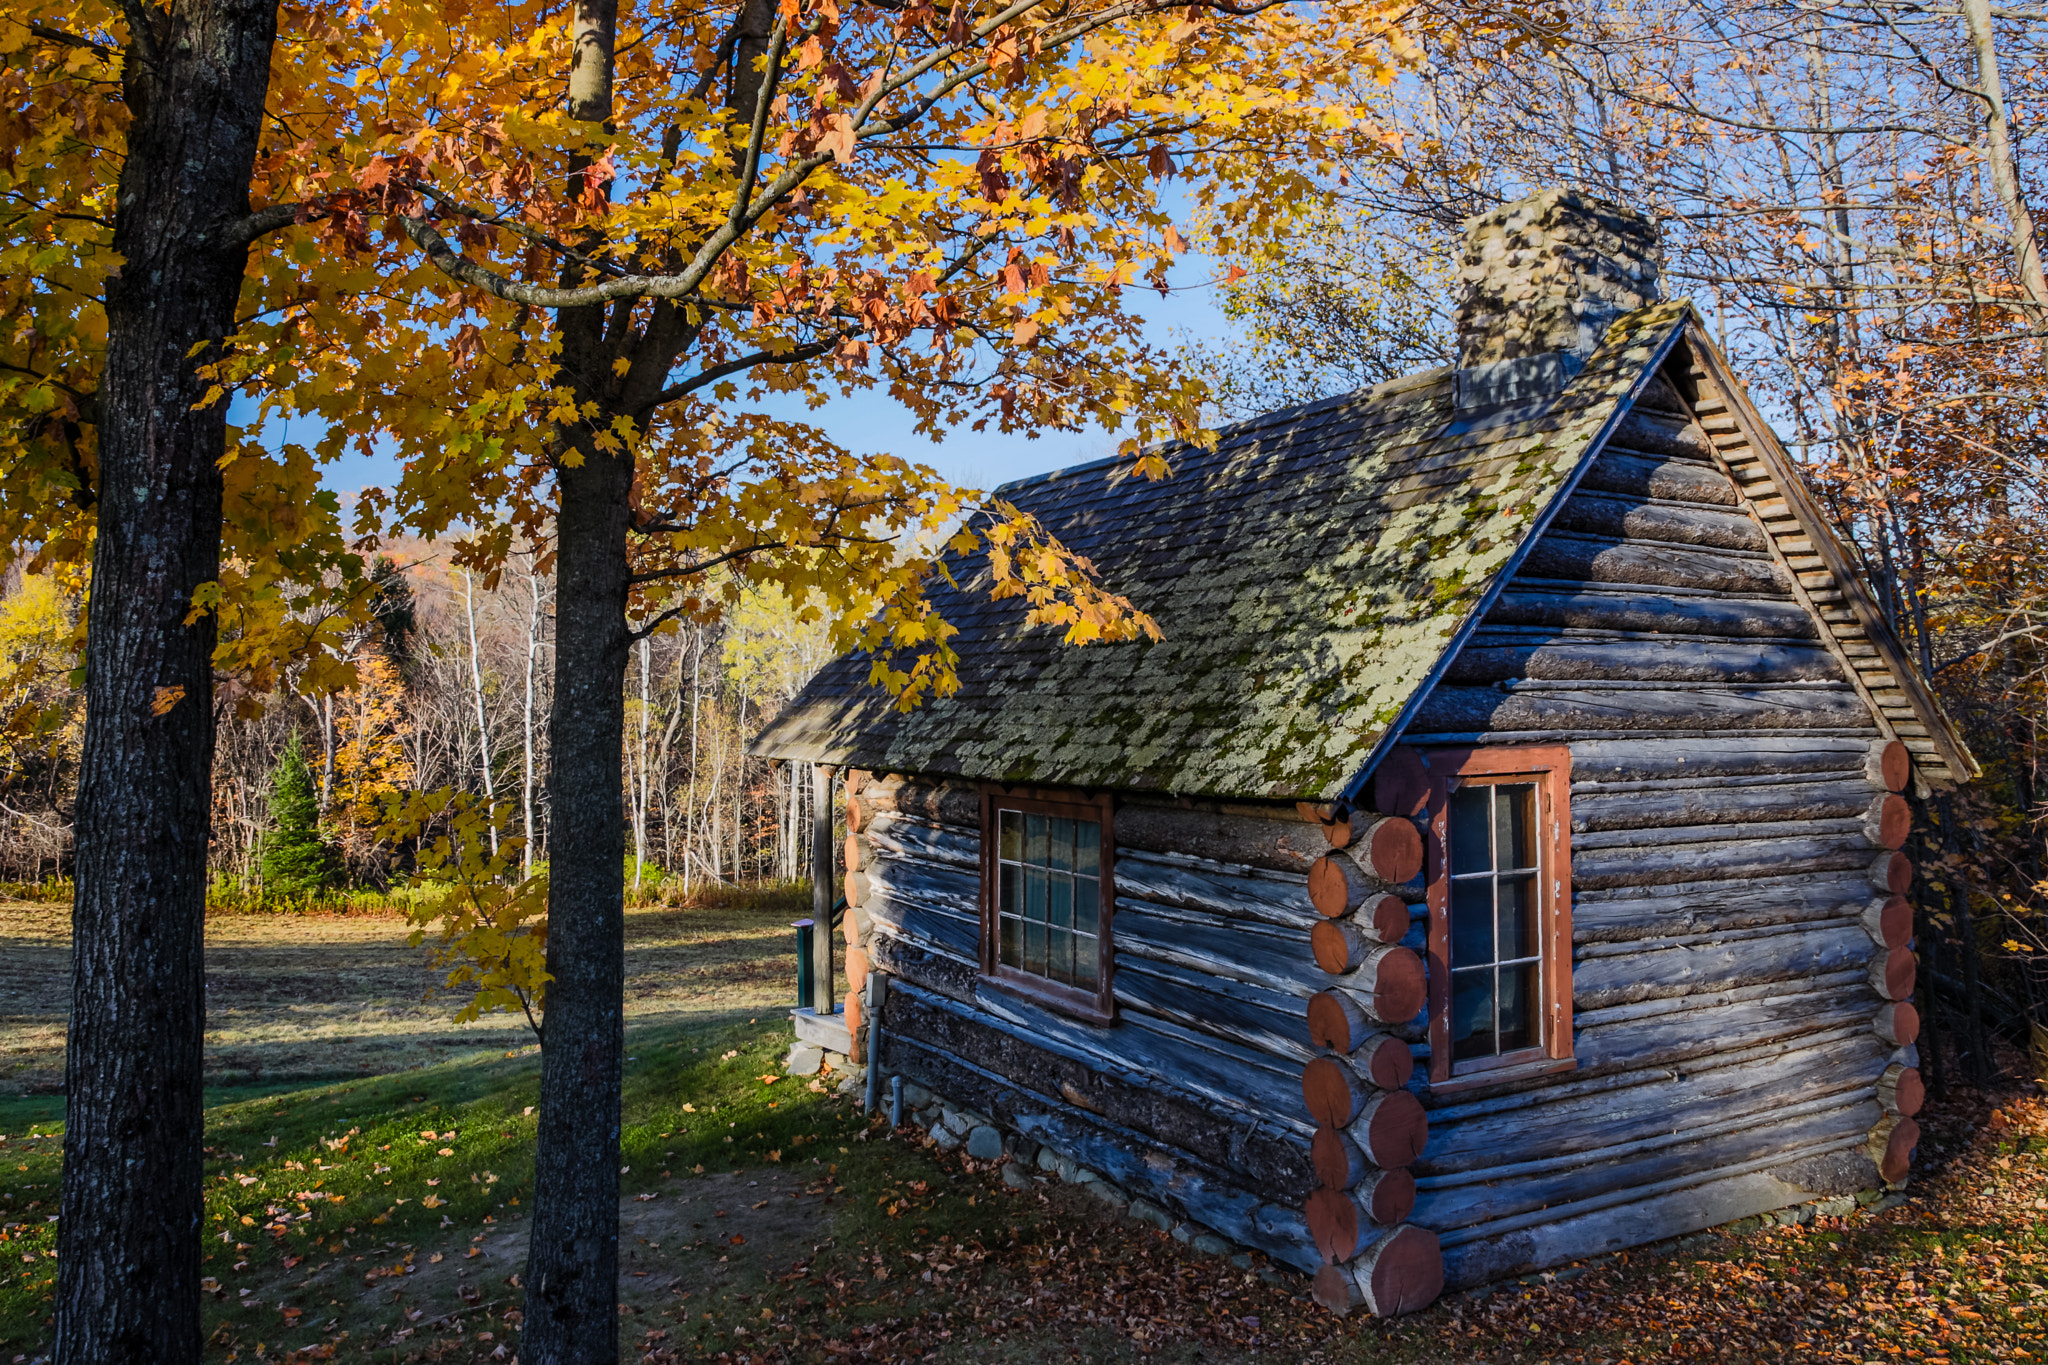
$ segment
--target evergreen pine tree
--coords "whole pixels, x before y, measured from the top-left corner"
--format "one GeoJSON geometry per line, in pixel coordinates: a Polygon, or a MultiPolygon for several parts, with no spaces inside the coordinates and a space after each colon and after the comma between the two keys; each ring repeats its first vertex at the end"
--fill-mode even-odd
{"type": "Polygon", "coordinates": [[[337,881],[341,869],[335,853],[318,827],[318,807],[312,775],[303,755],[298,737],[295,733],[271,775],[269,809],[271,828],[264,836],[260,864],[265,897],[298,898],[311,895],[337,881]]]}

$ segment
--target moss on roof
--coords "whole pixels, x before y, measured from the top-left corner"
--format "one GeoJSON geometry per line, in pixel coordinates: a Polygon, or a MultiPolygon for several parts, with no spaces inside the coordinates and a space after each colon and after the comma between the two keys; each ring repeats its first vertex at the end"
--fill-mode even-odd
{"type": "Polygon", "coordinates": [[[1018,603],[988,601],[987,564],[971,562],[934,604],[959,630],[960,692],[903,715],[867,680],[866,658],[848,655],[827,666],[753,744],[755,753],[876,770],[1203,796],[1335,799],[1358,772],[1481,610],[1490,589],[1553,509],[1670,344],[1690,306],[1669,302],[1621,318],[1583,370],[1553,399],[1501,410],[1457,410],[1451,371],[1435,371],[1224,428],[1215,447],[1169,450],[1170,479],[1145,482],[1110,461],[1024,480],[998,490],[1094,563],[1107,584],[1156,617],[1164,640],[1066,647],[1052,628],[1024,629],[1018,603]]]}

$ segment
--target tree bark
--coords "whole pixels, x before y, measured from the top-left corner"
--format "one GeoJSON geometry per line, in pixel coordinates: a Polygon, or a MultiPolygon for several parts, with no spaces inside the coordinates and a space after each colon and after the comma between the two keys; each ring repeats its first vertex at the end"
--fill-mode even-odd
{"type": "Polygon", "coordinates": [[[195,588],[218,577],[227,404],[199,406],[210,384],[194,368],[220,358],[220,340],[233,329],[248,250],[223,230],[246,212],[277,20],[273,0],[180,0],[130,37],[122,88],[132,118],[118,191],[113,248],[124,264],[106,288],[107,346],[99,404],[99,517],[88,618],[86,723],[76,823],[73,982],[54,1359],[67,1365],[155,1365],[199,1360],[204,899],[213,747],[212,665],[216,618],[185,624],[195,588]]]}
{"type": "MultiPolygon", "coordinates": [[[[623,871],[625,819],[621,765],[627,657],[628,531],[632,459],[585,446],[580,464],[558,466],[555,691],[549,717],[551,838],[547,969],[540,1113],[522,1357],[539,1365],[617,1361],[617,1214],[623,1033],[623,871]]],[[[565,367],[570,374],[589,374],[601,326],[566,314],[560,323],[565,367]]]]}
{"type": "Polygon", "coordinates": [[[1960,5],[1978,68],[1979,84],[1976,92],[1984,105],[1989,164],[1995,189],[2010,221],[2015,264],[2031,324],[2038,327],[2048,320],[2048,271],[2044,271],[2039,237],[2020,184],[1988,0],[1962,0],[1960,5]]]}

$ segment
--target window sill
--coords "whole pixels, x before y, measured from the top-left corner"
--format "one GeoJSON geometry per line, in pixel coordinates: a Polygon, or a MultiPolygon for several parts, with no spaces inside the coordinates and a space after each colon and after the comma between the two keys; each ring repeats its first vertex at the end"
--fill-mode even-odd
{"type": "Polygon", "coordinates": [[[988,985],[1064,1016],[1092,1025],[1105,1026],[1115,1022],[1114,1009],[1105,1009],[1099,997],[1069,987],[1008,968],[999,968],[992,972],[984,972],[980,979],[988,985]]]}
{"type": "Polygon", "coordinates": [[[1557,1058],[1538,1056],[1527,1060],[1507,1061],[1479,1070],[1454,1074],[1446,1080],[1429,1082],[1428,1091],[1433,1096],[1452,1095],[1524,1081],[1576,1070],[1576,1057],[1557,1058]]]}

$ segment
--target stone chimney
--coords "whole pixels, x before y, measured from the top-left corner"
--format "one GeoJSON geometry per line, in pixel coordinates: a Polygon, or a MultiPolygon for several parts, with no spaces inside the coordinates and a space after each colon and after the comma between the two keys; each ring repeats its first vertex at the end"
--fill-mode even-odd
{"type": "Polygon", "coordinates": [[[1460,272],[1461,295],[1456,309],[1460,406],[1516,401],[1558,391],[1583,365],[1616,317],[1658,300],[1661,251],[1657,231],[1647,216],[1575,190],[1552,188],[1467,220],[1460,272]]]}

